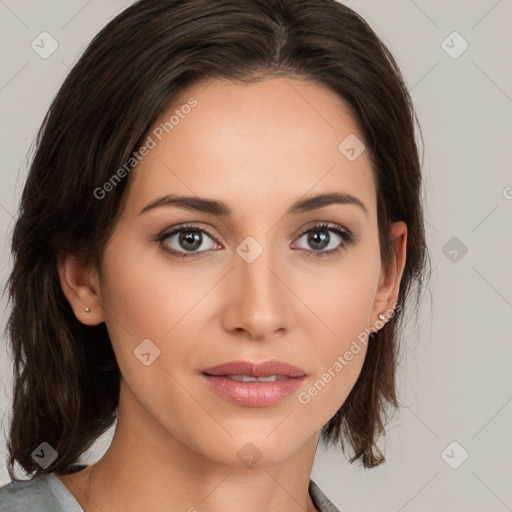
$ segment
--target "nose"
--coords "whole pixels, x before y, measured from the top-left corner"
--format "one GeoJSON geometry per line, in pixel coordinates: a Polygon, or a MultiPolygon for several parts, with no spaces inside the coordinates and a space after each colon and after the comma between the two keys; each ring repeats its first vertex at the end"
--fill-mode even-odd
{"type": "MultiPolygon", "coordinates": [[[[291,308],[294,297],[286,282],[287,280],[284,269],[284,265],[278,263],[275,250],[264,248],[262,253],[253,260],[242,257],[238,253],[234,255],[234,264],[226,283],[225,296],[224,328],[232,332],[244,333],[247,338],[259,340],[282,336],[290,327],[292,319],[292,313],[291,308]]],[[[250,250],[255,250],[254,246],[250,246],[250,250]]]]}

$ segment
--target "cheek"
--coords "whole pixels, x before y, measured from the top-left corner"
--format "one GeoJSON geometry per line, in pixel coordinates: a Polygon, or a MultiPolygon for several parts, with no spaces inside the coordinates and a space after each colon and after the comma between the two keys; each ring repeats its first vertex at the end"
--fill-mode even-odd
{"type": "Polygon", "coordinates": [[[303,327],[310,330],[308,338],[315,340],[313,355],[316,371],[298,397],[298,402],[309,410],[312,417],[321,418],[324,424],[333,416],[346,399],[360,374],[367,350],[371,313],[380,271],[380,260],[374,246],[373,250],[362,251],[339,270],[339,279],[317,279],[314,293],[309,296],[315,307],[314,311],[323,322],[314,324],[318,327],[314,330],[309,327],[303,327]]]}
{"type": "Polygon", "coordinates": [[[330,332],[321,337],[312,337],[315,341],[311,359],[315,361],[314,365],[315,370],[297,397],[298,403],[302,406],[307,417],[315,418],[315,425],[319,420],[322,425],[328,422],[345,401],[356,382],[360,374],[366,354],[369,340],[368,321],[371,304],[370,295],[362,293],[358,287],[359,294],[348,293],[348,287],[345,293],[337,293],[324,308],[329,313],[325,315],[326,322],[334,333],[330,332]]]}
{"type": "Polygon", "coordinates": [[[133,351],[144,339],[150,339],[160,348],[162,338],[178,321],[194,298],[194,293],[183,296],[187,289],[183,274],[177,271],[172,275],[162,267],[162,258],[157,259],[154,252],[145,248],[138,249],[134,243],[123,243],[122,238],[116,238],[106,248],[103,261],[102,299],[105,311],[105,321],[117,356],[125,359],[126,364],[131,362],[125,358],[133,355],[133,351]]]}
{"type": "Polygon", "coordinates": [[[371,316],[373,305],[377,291],[380,272],[380,261],[378,245],[372,242],[361,246],[355,250],[347,252],[346,256],[337,267],[319,269],[313,276],[304,281],[300,285],[301,292],[324,325],[322,326],[323,337],[328,340],[327,346],[334,350],[339,350],[351,339],[355,337],[366,328],[370,327],[371,316]]]}
{"type": "Polygon", "coordinates": [[[171,370],[185,359],[192,358],[191,364],[197,364],[194,360],[198,353],[190,349],[200,339],[193,334],[204,325],[211,312],[216,300],[221,300],[218,289],[219,275],[208,269],[207,265],[198,265],[193,271],[185,264],[170,261],[162,253],[131,241],[123,242],[119,237],[106,248],[104,256],[102,291],[106,317],[106,322],[116,356],[122,371],[139,367],[139,363],[134,357],[134,352],[144,340],[149,339],[160,351],[158,362],[171,370]],[[210,289],[214,290],[205,297],[206,292],[210,289]],[[180,343],[185,339],[188,343],[180,343]]]}

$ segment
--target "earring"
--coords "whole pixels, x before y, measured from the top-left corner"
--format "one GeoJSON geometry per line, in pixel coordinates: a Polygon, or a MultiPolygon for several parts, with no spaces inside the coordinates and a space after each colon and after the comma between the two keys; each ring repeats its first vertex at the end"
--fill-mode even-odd
{"type": "Polygon", "coordinates": [[[381,321],[385,321],[385,318],[383,314],[382,313],[378,315],[378,316],[381,321]]]}
{"type": "Polygon", "coordinates": [[[89,313],[91,311],[90,307],[86,307],[85,310],[86,313],[89,313]]]}

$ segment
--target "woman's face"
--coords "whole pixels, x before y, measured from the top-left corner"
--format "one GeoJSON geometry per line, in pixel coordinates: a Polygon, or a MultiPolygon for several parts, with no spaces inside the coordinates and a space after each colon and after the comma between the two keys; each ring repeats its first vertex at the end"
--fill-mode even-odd
{"type": "MultiPolygon", "coordinates": [[[[364,334],[394,301],[381,266],[377,224],[375,183],[359,129],[336,95],[317,84],[285,77],[242,85],[218,81],[197,85],[181,93],[150,130],[146,154],[132,171],[125,206],[105,251],[97,295],[122,374],[120,418],[158,450],[170,440],[213,460],[234,465],[247,464],[246,454],[263,465],[286,459],[315,437],[346,399],[360,372],[366,351],[364,334]],[[267,372],[286,377],[275,382],[238,382],[231,377],[206,377],[204,370],[232,361],[258,363],[272,360],[287,363],[303,371],[303,378],[285,376],[286,369],[272,368],[267,372]],[[338,194],[339,201],[306,201],[322,194],[338,194]],[[170,233],[183,226],[190,226],[182,233],[170,233]],[[170,202],[180,196],[186,196],[188,201],[170,202]]],[[[227,368],[217,374],[252,373],[249,368],[227,368]]]]}

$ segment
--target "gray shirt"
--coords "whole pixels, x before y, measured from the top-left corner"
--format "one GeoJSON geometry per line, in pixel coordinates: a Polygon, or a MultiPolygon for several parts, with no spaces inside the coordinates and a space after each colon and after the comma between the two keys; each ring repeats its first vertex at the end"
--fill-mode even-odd
{"type": "MultiPolygon", "coordinates": [[[[83,512],[83,510],[64,484],[63,484],[55,475],[42,473],[28,481],[13,481],[0,488],[0,512],[83,512]]],[[[309,493],[317,509],[321,512],[340,512],[322,492],[314,481],[310,480],[309,487],[309,493]]]]}

